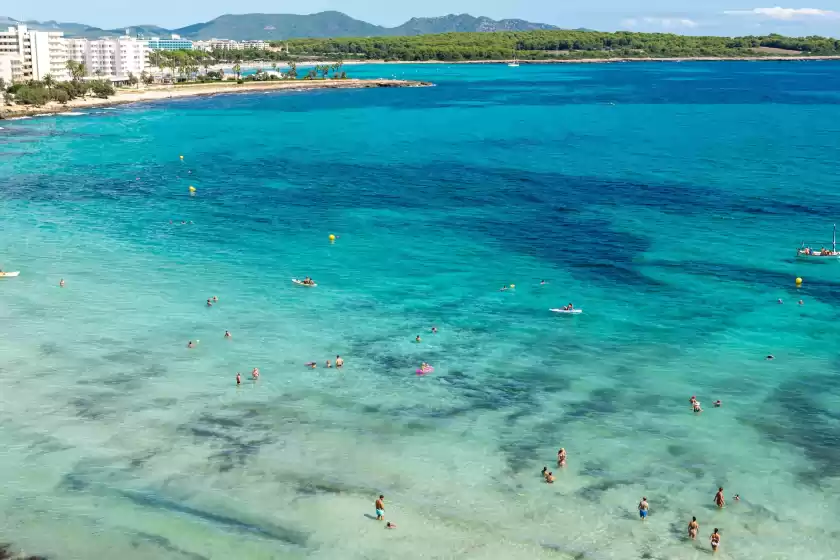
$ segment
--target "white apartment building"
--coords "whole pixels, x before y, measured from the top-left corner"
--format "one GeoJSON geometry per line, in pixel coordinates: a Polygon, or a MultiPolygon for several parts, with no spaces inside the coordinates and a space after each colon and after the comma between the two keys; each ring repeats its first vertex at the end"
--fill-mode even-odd
{"type": "Polygon", "coordinates": [[[16,54],[0,54],[0,77],[7,86],[16,82],[23,81],[23,60],[21,56],[16,54]]]}
{"type": "Polygon", "coordinates": [[[7,31],[0,31],[0,57],[9,58],[8,62],[3,63],[3,67],[11,67],[13,63],[11,59],[19,61],[19,67],[18,77],[14,81],[35,80],[43,80],[45,76],[50,75],[55,81],[63,81],[69,79],[66,66],[67,56],[66,43],[61,32],[32,31],[22,24],[15,27],[9,27],[7,31]]]}
{"type": "Polygon", "coordinates": [[[87,76],[99,76],[115,80],[122,80],[127,79],[129,73],[138,77],[143,71],[149,69],[148,58],[150,50],[146,41],[140,40],[127,36],[122,36],[117,38],[111,38],[105,37],[97,40],[79,39],[68,39],[68,58],[77,62],[84,63],[87,76]]]}
{"type": "Polygon", "coordinates": [[[233,50],[256,49],[265,50],[270,47],[269,42],[262,40],[247,40],[239,42],[234,40],[222,39],[214,39],[202,41],[193,41],[193,49],[200,50],[208,52],[214,50],[233,50]]]}
{"type": "Polygon", "coordinates": [[[236,41],[224,39],[216,39],[215,38],[205,41],[193,41],[193,48],[196,50],[200,50],[208,52],[215,50],[242,50],[242,45],[236,41]]]}
{"type": "Polygon", "coordinates": [[[243,49],[254,49],[265,50],[270,46],[268,42],[263,40],[246,40],[241,43],[243,49]]]}

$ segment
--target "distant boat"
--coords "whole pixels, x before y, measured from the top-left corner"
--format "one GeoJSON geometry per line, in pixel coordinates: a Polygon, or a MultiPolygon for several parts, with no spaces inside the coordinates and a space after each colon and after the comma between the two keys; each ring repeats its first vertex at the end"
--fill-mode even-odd
{"type": "Polygon", "coordinates": [[[508,62],[508,67],[519,67],[519,63],[518,62],[516,53],[516,49],[515,49],[513,61],[509,63],[508,62]]]}
{"type": "Polygon", "coordinates": [[[810,262],[836,262],[840,257],[840,253],[837,252],[836,247],[836,224],[834,224],[832,242],[832,248],[830,251],[824,248],[818,249],[812,249],[809,244],[807,247],[804,241],[799,249],[797,249],[797,257],[810,262]]]}

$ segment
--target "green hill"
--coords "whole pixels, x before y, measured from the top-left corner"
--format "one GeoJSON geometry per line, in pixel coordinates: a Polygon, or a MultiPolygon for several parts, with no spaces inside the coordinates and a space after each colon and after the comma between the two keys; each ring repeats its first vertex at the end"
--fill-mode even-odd
{"type": "MultiPolygon", "coordinates": [[[[176,29],[168,29],[153,25],[142,25],[128,26],[132,35],[153,36],[166,36],[175,33],[192,40],[204,40],[213,38],[239,40],[259,39],[278,40],[303,38],[398,36],[458,32],[524,31],[557,29],[553,26],[512,19],[497,21],[484,17],[475,17],[465,14],[428,18],[414,18],[397,27],[389,28],[367,23],[336,11],[328,11],[307,15],[283,14],[255,14],[224,15],[207,22],[194,24],[176,29]]],[[[10,25],[21,23],[37,30],[63,31],[67,37],[97,38],[124,34],[125,28],[109,30],[77,23],[49,21],[18,21],[11,18],[0,17],[0,21],[10,25]]]]}
{"type": "Polygon", "coordinates": [[[280,14],[258,14],[224,15],[205,23],[196,24],[174,30],[179,35],[192,39],[226,38],[235,40],[258,39],[281,39],[305,37],[354,36],[382,35],[383,28],[350,17],[340,12],[329,11],[310,15],[280,14]]]}
{"type": "Polygon", "coordinates": [[[413,18],[401,26],[390,29],[388,35],[414,36],[414,35],[437,34],[455,32],[482,32],[542,30],[557,29],[557,27],[545,24],[532,23],[517,19],[509,19],[497,21],[484,17],[474,17],[467,14],[455,15],[451,14],[446,16],[430,18],[413,18]]]}

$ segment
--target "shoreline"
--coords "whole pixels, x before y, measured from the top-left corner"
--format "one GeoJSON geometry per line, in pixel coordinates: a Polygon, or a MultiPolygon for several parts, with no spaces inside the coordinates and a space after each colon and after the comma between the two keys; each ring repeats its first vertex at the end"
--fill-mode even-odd
{"type": "Polygon", "coordinates": [[[209,96],[223,94],[245,93],[284,90],[294,91],[330,89],[359,89],[389,87],[424,87],[433,86],[430,82],[390,79],[350,79],[330,80],[305,80],[235,83],[234,81],[208,84],[191,84],[175,86],[159,86],[135,90],[120,89],[113,97],[105,99],[96,98],[74,99],[62,105],[52,101],[42,106],[19,105],[0,106],[0,120],[68,113],[89,108],[108,107],[141,102],[157,101],[180,98],[209,96]]]}
{"type": "MultiPolygon", "coordinates": [[[[834,55],[815,56],[793,55],[783,56],[751,56],[729,57],[627,57],[605,58],[562,58],[531,60],[516,60],[521,65],[558,64],[599,64],[633,62],[723,62],[727,61],[740,62],[772,61],[787,62],[822,61],[840,60],[840,56],[834,55]]],[[[512,59],[497,59],[448,61],[440,60],[422,60],[412,61],[408,60],[388,61],[381,59],[350,59],[341,61],[345,66],[374,64],[381,65],[440,64],[456,65],[483,64],[508,64],[515,61],[512,59]]],[[[295,61],[298,67],[307,67],[315,65],[329,64],[335,61],[313,59],[304,61],[295,61]]],[[[260,61],[249,61],[242,66],[248,69],[267,66],[272,62],[260,61]]],[[[234,64],[217,64],[210,68],[215,70],[231,68],[234,64]]],[[[288,68],[288,62],[275,62],[279,68],[288,68]]]]}

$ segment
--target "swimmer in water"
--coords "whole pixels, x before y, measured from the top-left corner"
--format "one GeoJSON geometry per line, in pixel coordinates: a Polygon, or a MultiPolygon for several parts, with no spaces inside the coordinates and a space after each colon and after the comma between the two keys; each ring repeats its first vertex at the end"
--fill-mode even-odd
{"type": "Polygon", "coordinates": [[[547,282],[545,280],[541,280],[540,285],[545,285],[547,282]]]}
{"type": "Polygon", "coordinates": [[[717,506],[719,508],[723,508],[725,505],[725,499],[723,493],[723,487],[719,487],[718,491],[715,496],[714,498],[714,502],[717,506]]]}
{"type": "Polygon", "coordinates": [[[218,298],[217,296],[213,296],[212,301],[214,302],[218,302],[218,298]]]}
{"type": "Polygon", "coordinates": [[[719,400],[718,400],[714,402],[714,407],[716,407],[717,408],[722,406],[722,402],[719,400]]]}
{"type": "Polygon", "coordinates": [[[700,402],[695,400],[693,403],[693,412],[698,413],[702,412],[702,408],[701,407],[700,402]]]}
{"type": "Polygon", "coordinates": [[[803,300],[799,300],[798,304],[800,305],[804,305],[804,301],[803,300]]]}
{"type": "Polygon", "coordinates": [[[737,494],[733,498],[735,502],[740,501],[740,496],[737,494]]]}
{"type": "Polygon", "coordinates": [[[327,360],[326,363],[326,368],[332,368],[332,365],[330,360],[327,360]]]}
{"type": "Polygon", "coordinates": [[[772,355],[767,355],[766,360],[772,360],[776,358],[772,355]]]}
{"type": "Polygon", "coordinates": [[[431,331],[434,335],[435,334],[438,332],[436,327],[434,325],[431,329],[431,331]]]}
{"type": "Polygon", "coordinates": [[[552,472],[548,472],[546,476],[545,477],[545,481],[550,484],[555,482],[555,478],[552,472]]]}
{"type": "Polygon", "coordinates": [[[189,349],[190,349],[194,348],[194,343],[191,341],[189,341],[187,347],[189,349]]]}
{"type": "Polygon", "coordinates": [[[566,465],[566,452],[564,448],[561,448],[558,452],[557,458],[557,462],[558,466],[563,467],[567,466],[566,465]]]}
{"type": "Polygon", "coordinates": [[[309,367],[312,369],[316,369],[317,364],[315,363],[317,362],[310,362],[304,365],[307,367],[309,367]]]}
{"type": "Polygon", "coordinates": [[[507,291],[508,289],[508,287],[507,286],[503,286],[499,291],[507,291]]]}
{"type": "Polygon", "coordinates": [[[238,371],[236,374],[236,383],[237,385],[241,385],[241,375],[238,371]]]}
{"type": "Polygon", "coordinates": [[[778,300],[778,304],[783,304],[783,301],[780,297],[778,300]]]}
{"type": "Polygon", "coordinates": [[[548,473],[547,468],[547,466],[544,466],[541,472],[541,475],[545,478],[546,478],[548,473]]]}
{"type": "Polygon", "coordinates": [[[60,280],[59,286],[63,288],[65,286],[65,282],[63,278],[60,280]]]}
{"type": "Polygon", "coordinates": [[[232,336],[230,332],[226,330],[224,336],[224,338],[232,338],[232,336]]]}
{"type": "Polygon", "coordinates": [[[720,534],[718,532],[718,528],[715,528],[713,533],[710,537],[710,542],[713,552],[716,553],[718,548],[720,544],[721,538],[720,534]]]}
{"type": "Polygon", "coordinates": [[[386,522],[386,529],[396,529],[397,527],[396,525],[390,522],[386,522]]]}
{"type": "Polygon", "coordinates": [[[421,338],[418,334],[415,339],[415,342],[419,343],[420,341],[421,343],[421,338]]]}
{"type": "Polygon", "coordinates": [[[699,525],[695,517],[693,517],[691,522],[688,525],[688,535],[692,540],[696,540],[697,535],[699,531],[699,525]]]}
{"type": "Polygon", "coordinates": [[[337,354],[335,361],[335,366],[336,368],[340,368],[343,367],[344,363],[344,360],[338,355],[337,354]]]}
{"type": "Polygon", "coordinates": [[[208,307],[212,307],[213,305],[210,299],[207,299],[206,306],[208,307]]]}

